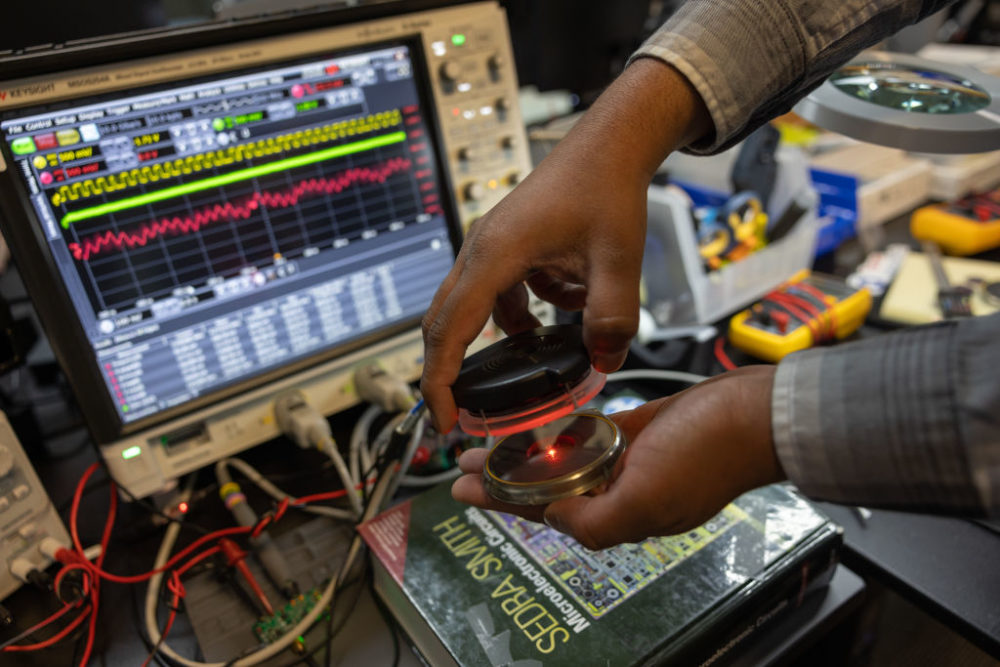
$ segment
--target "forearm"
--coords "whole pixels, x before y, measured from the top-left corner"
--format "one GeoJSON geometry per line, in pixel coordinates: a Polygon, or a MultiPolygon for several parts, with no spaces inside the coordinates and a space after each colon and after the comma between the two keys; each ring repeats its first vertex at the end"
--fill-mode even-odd
{"type": "Polygon", "coordinates": [[[619,176],[646,184],[669,153],[690,143],[710,131],[711,119],[701,98],[689,81],[674,68],[660,61],[646,58],[627,68],[597,100],[547,160],[558,160],[570,155],[573,161],[583,160],[610,170],[619,176]]]}
{"type": "Polygon", "coordinates": [[[651,57],[669,63],[689,79],[705,102],[715,129],[687,148],[693,152],[711,153],[731,146],[761,124],[790,109],[793,104],[822,82],[833,70],[856,53],[948,4],[952,0],[843,0],[839,2],[816,2],[812,0],[689,0],[639,50],[634,57],[651,57]]]}
{"type": "Polygon", "coordinates": [[[832,501],[971,515],[1000,513],[1000,344],[1000,314],[990,317],[925,327],[835,348],[819,349],[791,356],[778,367],[772,398],[772,425],[775,448],[785,473],[808,495],[832,501]]]}

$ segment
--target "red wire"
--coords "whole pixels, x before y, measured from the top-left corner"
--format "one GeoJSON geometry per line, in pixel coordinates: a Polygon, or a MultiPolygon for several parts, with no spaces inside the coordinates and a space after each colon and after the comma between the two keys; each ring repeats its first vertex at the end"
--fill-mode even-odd
{"type": "Polygon", "coordinates": [[[147,667],[157,651],[157,645],[162,644],[165,640],[174,623],[180,598],[185,597],[185,591],[179,577],[200,561],[217,553],[221,550],[219,546],[214,546],[197,555],[173,572],[167,586],[174,595],[170,608],[170,613],[162,631],[160,638],[143,663],[142,667],[147,667]]]}
{"type": "MultiPolygon", "coordinates": [[[[170,610],[167,621],[162,631],[160,643],[162,643],[171,629],[177,614],[175,603],[170,610]]],[[[155,645],[142,664],[142,667],[147,667],[148,665],[155,655],[157,651],[157,647],[155,645]]]]}
{"type": "Polygon", "coordinates": [[[822,342],[828,340],[830,331],[828,319],[824,318],[825,309],[822,310],[803,296],[786,291],[782,293],[788,301],[795,304],[810,314],[813,318],[813,323],[815,324],[817,336],[817,342],[822,342]]]}
{"type": "MultiPolygon", "coordinates": [[[[251,537],[259,534],[265,527],[281,518],[291,504],[300,505],[315,501],[333,499],[347,494],[346,490],[315,494],[296,499],[286,498],[280,502],[274,513],[265,516],[254,526],[222,529],[203,536],[173,556],[161,567],[136,575],[118,575],[105,571],[102,566],[108,550],[117,510],[117,489],[113,481],[110,487],[110,502],[100,545],[102,550],[93,564],[87,560],[79,536],[77,521],[83,492],[87,482],[100,465],[96,462],[86,469],[77,484],[70,511],[70,532],[74,551],[62,549],[56,555],[65,565],[56,576],[57,587],[67,572],[77,569],[86,571],[93,579],[88,585],[85,579],[85,593],[89,586],[90,606],[66,628],[54,637],[34,646],[44,648],[58,642],[76,627],[89,615],[90,621],[86,646],[80,665],[85,667],[91,655],[95,639],[101,578],[115,583],[128,584],[140,583],[174,568],[199,547],[210,541],[233,535],[250,533],[251,537]]],[[[177,603],[186,594],[179,577],[196,564],[219,551],[220,547],[216,545],[194,556],[171,573],[168,586],[174,594],[174,604],[162,635],[166,636],[175,620],[177,603]]],[[[36,627],[44,627],[66,613],[72,605],[68,605],[36,627]]],[[[8,647],[8,650],[37,650],[25,647],[8,647]]],[[[154,650],[143,664],[147,665],[155,652],[154,650]]]]}
{"type": "MultiPolygon", "coordinates": [[[[51,646],[57,643],[66,637],[82,623],[92,611],[89,605],[83,612],[57,634],[39,643],[27,645],[17,645],[9,646],[2,650],[6,652],[24,652],[40,650],[51,646]]],[[[46,625],[57,616],[55,615],[44,621],[40,625],[46,625]]],[[[63,611],[56,613],[61,616],[63,611]]],[[[68,608],[76,605],[69,605],[68,608]]]]}
{"type": "Polygon", "coordinates": [[[729,357],[724,350],[725,340],[723,336],[716,337],[714,348],[714,352],[717,359],[724,369],[729,370],[734,370],[738,367],[729,357]]]}
{"type": "Polygon", "coordinates": [[[91,578],[89,574],[89,570],[81,563],[70,563],[63,566],[56,575],[54,581],[54,590],[57,596],[60,597],[63,578],[68,572],[75,570],[81,570],[84,572],[83,585],[83,595],[89,595],[90,591],[90,584],[91,578]]]}
{"type": "Polygon", "coordinates": [[[764,298],[781,306],[808,327],[814,341],[820,340],[820,334],[812,317],[807,313],[800,309],[797,302],[785,293],[776,291],[769,294],[764,298]]]}
{"type": "MultiPolygon", "coordinates": [[[[80,667],[87,667],[93,649],[96,633],[100,593],[100,579],[94,581],[91,596],[92,611],[89,624],[86,645],[81,658],[80,667]]],[[[100,569],[106,556],[117,511],[117,489],[113,483],[110,487],[110,494],[109,507],[101,540],[101,551],[96,560],[96,566],[100,569]]],[[[86,559],[77,539],[77,552],[81,559],[86,559]]],[[[92,467],[97,466],[96,462],[92,467]]]]}
{"type": "Polygon", "coordinates": [[[828,329],[829,339],[832,340],[836,338],[836,322],[834,309],[830,305],[827,300],[827,295],[814,286],[805,282],[803,282],[796,285],[801,289],[807,292],[825,306],[824,312],[828,319],[828,329]]]}
{"type": "MultiPolygon", "coordinates": [[[[63,607],[47,618],[41,621],[27,630],[23,635],[26,637],[47,626],[54,622],[66,614],[70,610],[78,606],[76,603],[66,603],[63,607]]],[[[22,647],[27,645],[25,645],[11,645],[3,649],[3,651],[19,651],[30,650],[22,647]]]]}
{"type": "MultiPolygon", "coordinates": [[[[308,503],[326,500],[330,500],[346,496],[348,492],[344,489],[340,489],[335,491],[313,494],[296,498],[292,502],[293,506],[303,505],[308,503]]],[[[360,483],[354,488],[357,489],[362,488],[360,483]]]]}
{"type": "Polygon", "coordinates": [[[128,584],[141,583],[149,579],[156,574],[161,574],[173,568],[189,554],[207,542],[221,537],[251,533],[254,527],[244,527],[240,526],[218,530],[203,536],[175,555],[161,567],[141,574],[131,575],[118,575],[107,572],[88,562],[84,567],[94,575],[101,578],[114,583],[128,584]]]}

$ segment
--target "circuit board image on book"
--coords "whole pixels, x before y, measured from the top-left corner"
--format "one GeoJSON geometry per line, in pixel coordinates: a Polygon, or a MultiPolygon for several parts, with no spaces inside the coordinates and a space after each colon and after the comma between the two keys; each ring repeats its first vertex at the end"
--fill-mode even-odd
{"type": "Polygon", "coordinates": [[[625,544],[596,552],[588,550],[570,537],[539,524],[509,514],[486,512],[533,560],[548,578],[559,584],[564,594],[586,610],[592,618],[597,618],[623,603],[632,595],[725,533],[727,529],[749,518],[737,505],[729,505],[717,516],[699,528],[682,535],[649,540],[636,544],[625,544]]]}
{"type": "Polygon", "coordinates": [[[547,527],[504,514],[483,511],[454,502],[445,484],[393,507],[359,528],[375,560],[375,589],[419,652],[432,665],[516,665],[520,667],[568,665],[722,664],[769,621],[797,606],[811,589],[827,584],[836,563],[841,531],[786,485],[776,485],[747,493],[702,526],[683,535],[652,539],[591,552],[571,538],[547,527]]]}

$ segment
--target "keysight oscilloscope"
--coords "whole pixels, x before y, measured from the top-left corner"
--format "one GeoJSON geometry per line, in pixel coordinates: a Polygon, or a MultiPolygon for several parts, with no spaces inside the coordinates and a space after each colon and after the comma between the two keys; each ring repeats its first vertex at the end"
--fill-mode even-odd
{"type": "Polygon", "coordinates": [[[504,12],[494,3],[391,3],[202,26],[78,44],[6,57],[0,67],[0,196],[1,225],[58,358],[71,382],[95,439],[117,479],[139,496],[167,488],[177,476],[278,435],[270,403],[276,393],[295,386],[327,414],[357,402],[349,381],[353,367],[374,357],[405,378],[417,378],[423,358],[417,323],[453,261],[463,228],[508,192],[530,168],[504,12]]]}

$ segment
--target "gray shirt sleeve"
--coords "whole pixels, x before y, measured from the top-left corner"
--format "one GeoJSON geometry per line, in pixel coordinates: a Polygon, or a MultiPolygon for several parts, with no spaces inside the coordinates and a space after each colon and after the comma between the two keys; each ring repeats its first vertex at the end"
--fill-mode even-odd
{"type": "Polygon", "coordinates": [[[866,47],[950,4],[947,0],[688,0],[632,57],[655,57],[671,64],[690,80],[705,102],[715,126],[715,132],[685,149],[694,153],[711,153],[730,147],[766,121],[789,110],[793,104],[821,83],[835,68],[866,47]]]}
{"type": "Polygon", "coordinates": [[[772,422],[774,443],[780,461],[788,477],[810,496],[833,501],[972,515],[1000,515],[1000,314],[922,327],[830,348],[819,348],[792,355],[779,363],[772,396],[772,422]]]}

